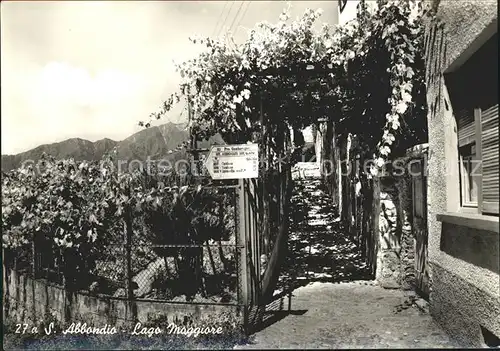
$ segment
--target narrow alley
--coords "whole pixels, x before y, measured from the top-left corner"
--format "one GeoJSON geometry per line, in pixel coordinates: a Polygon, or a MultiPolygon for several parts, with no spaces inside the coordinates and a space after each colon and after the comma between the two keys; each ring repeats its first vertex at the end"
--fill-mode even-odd
{"type": "Polygon", "coordinates": [[[5,130],[2,145],[2,264],[3,350],[91,349],[435,349],[500,349],[500,145],[498,95],[498,0],[478,0],[187,1],[2,1],[3,48],[5,130]]]}
{"type": "Polygon", "coordinates": [[[237,348],[433,348],[456,347],[429,315],[426,302],[412,292],[384,289],[371,280],[364,260],[356,246],[342,230],[341,223],[328,203],[331,203],[317,179],[296,181],[292,199],[291,226],[288,257],[280,281],[282,296],[266,307],[263,323],[251,337],[251,343],[237,348]]]}
{"type": "Polygon", "coordinates": [[[336,209],[331,205],[332,201],[321,188],[321,181],[317,179],[295,180],[295,186],[291,201],[291,209],[289,247],[289,252],[281,277],[281,286],[294,287],[316,281],[329,282],[339,282],[369,279],[369,272],[365,261],[357,247],[345,234],[336,209]]]}

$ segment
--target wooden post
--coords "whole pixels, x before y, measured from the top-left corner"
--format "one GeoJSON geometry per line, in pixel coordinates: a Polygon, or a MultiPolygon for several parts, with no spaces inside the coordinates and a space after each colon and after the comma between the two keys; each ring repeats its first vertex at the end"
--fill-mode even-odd
{"type": "Polygon", "coordinates": [[[11,271],[9,265],[5,263],[9,261],[6,258],[5,253],[5,249],[2,245],[2,268],[3,273],[2,275],[3,281],[2,279],[4,289],[3,294],[3,314],[4,318],[8,317],[9,308],[8,307],[10,295],[9,292],[9,281],[8,277],[9,277],[11,271]]]}
{"type": "Polygon", "coordinates": [[[248,227],[249,242],[250,240],[253,265],[253,276],[255,280],[252,285],[253,285],[253,289],[252,300],[255,304],[259,304],[260,284],[260,259],[258,247],[258,232],[257,223],[255,219],[256,215],[255,201],[257,193],[252,181],[249,180],[247,181],[249,194],[248,201],[249,216],[248,227]]]}
{"type": "Polygon", "coordinates": [[[268,168],[266,162],[269,160],[266,160],[267,154],[266,144],[267,132],[264,119],[262,95],[261,91],[260,98],[260,111],[261,133],[261,148],[260,146],[261,153],[260,157],[263,162],[259,162],[262,167],[262,172],[260,179],[260,184],[262,189],[261,196],[262,208],[261,231],[261,236],[263,251],[263,253],[267,255],[268,251],[268,218],[267,207],[268,209],[267,200],[267,192],[266,173],[268,168]]]}
{"type": "Polygon", "coordinates": [[[338,189],[337,184],[338,186],[337,175],[338,177],[336,164],[337,160],[336,149],[336,131],[334,122],[330,122],[331,124],[331,129],[329,141],[330,145],[330,151],[329,160],[330,164],[329,175],[329,182],[331,190],[330,196],[333,201],[333,205],[338,209],[338,189]]]}
{"type": "MultiPolygon", "coordinates": [[[[132,264],[132,236],[133,230],[131,208],[129,204],[125,204],[125,227],[124,225],[125,233],[125,238],[126,260],[126,294],[127,298],[128,308],[132,316],[132,322],[136,322],[137,314],[135,303],[133,302],[134,296],[133,288],[133,284],[132,277],[133,279],[132,264]]],[[[130,200],[131,192],[130,184],[127,184],[126,192],[130,200]]]]}
{"type": "Polygon", "coordinates": [[[246,207],[247,205],[245,189],[245,179],[239,179],[238,198],[238,205],[236,213],[238,220],[238,231],[237,242],[240,249],[240,254],[238,254],[240,271],[240,277],[239,275],[241,289],[240,300],[239,302],[245,306],[245,311],[248,306],[249,298],[249,288],[248,263],[247,257],[248,253],[246,238],[247,233],[246,222],[246,215],[247,211],[246,207]]]}
{"type": "Polygon", "coordinates": [[[336,172],[337,172],[335,181],[337,182],[337,201],[338,214],[341,219],[342,217],[342,207],[343,209],[342,196],[343,192],[342,185],[342,177],[341,158],[341,154],[340,149],[341,145],[339,141],[338,135],[335,135],[335,162],[336,172]]]}
{"type": "MultiPolygon", "coordinates": [[[[190,148],[192,152],[192,155],[190,171],[192,177],[193,177],[192,181],[194,181],[196,176],[201,176],[202,168],[199,162],[198,137],[192,125],[190,131],[190,148]]],[[[201,251],[196,253],[195,260],[195,268],[196,284],[202,287],[203,292],[205,288],[204,284],[203,267],[203,256],[204,252],[202,247],[201,251]]],[[[194,118],[194,113],[191,106],[192,102],[189,86],[188,87],[188,119],[191,123],[194,118]]],[[[197,239],[197,244],[200,244],[197,239]]],[[[210,250],[209,246],[207,250],[210,250]]],[[[202,181],[198,179],[198,181],[202,181]]],[[[195,184],[198,182],[194,182],[195,184]]]]}
{"type": "Polygon", "coordinates": [[[33,234],[33,238],[31,247],[32,251],[31,265],[32,273],[32,278],[35,279],[37,278],[37,264],[36,254],[37,256],[35,241],[35,234],[33,234]]]}
{"type": "Polygon", "coordinates": [[[376,266],[378,252],[379,246],[379,220],[381,204],[380,203],[380,178],[374,175],[373,180],[373,214],[372,212],[373,220],[373,226],[372,230],[373,232],[371,246],[372,246],[371,250],[372,254],[370,262],[370,265],[372,269],[372,275],[375,276],[377,267],[376,266]]]}
{"type": "MultiPolygon", "coordinates": [[[[235,241],[235,259],[237,279],[237,285],[236,289],[237,295],[237,303],[240,304],[242,299],[241,300],[240,286],[242,285],[241,276],[240,272],[242,271],[240,260],[240,255],[241,257],[243,251],[240,247],[240,238],[241,234],[240,229],[240,220],[241,222],[240,216],[239,209],[240,211],[239,204],[239,188],[236,188],[232,195],[233,202],[234,208],[234,219],[235,225],[234,229],[235,241]]],[[[237,311],[240,311],[239,306],[237,311]]]]}
{"type": "Polygon", "coordinates": [[[31,245],[32,251],[32,263],[31,261],[32,269],[31,285],[32,301],[32,316],[34,322],[36,319],[36,305],[37,307],[36,298],[35,285],[35,281],[37,278],[36,251],[35,238],[35,234],[33,234],[32,247],[31,245]]]}

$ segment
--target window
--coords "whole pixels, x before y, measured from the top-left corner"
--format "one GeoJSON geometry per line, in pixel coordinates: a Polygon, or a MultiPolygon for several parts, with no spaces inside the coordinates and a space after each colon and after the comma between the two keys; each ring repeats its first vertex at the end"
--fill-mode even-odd
{"type": "Polygon", "coordinates": [[[468,113],[463,113],[458,120],[458,137],[461,195],[461,204],[463,208],[472,208],[477,209],[477,212],[485,214],[499,214],[499,165],[498,104],[486,109],[476,108],[473,113],[474,117],[472,121],[468,113]]]}
{"type": "Polygon", "coordinates": [[[450,100],[457,121],[459,177],[461,196],[461,206],[464,211],[490,215],[499,215],[499,177],[498,90],[498,35],[494,34],[491,38],[476,51],[463,65],[446,77],[450,100]]]}
{"type": "Polygon", "coordinates": [[[475,137],[476,133],[475,129],[476,127],[474,113],[473,109],[464,109],[458,113],[458,136],[459,158],[460,185],[461,193],[461,207],[477,207],[478,198],[477,197],[478,184],[480,180],[479,172],[478,168],[480,161],[476,152],[476,146],[475,137]]]}
{"type": "Polygon", "coordinates": [[[460,165],[460,179],[461,187],[462,207],[477,207],[477,193],[478,173],[478,164],[475,149],[475,143],[473,143],[463,146],[459,149],[460,165]]]}
{"type": "Polygon", "coordinates": [[[339,8],[341,14],[345,8],[347,4],[347,0],[338,0],[339,8]]]}

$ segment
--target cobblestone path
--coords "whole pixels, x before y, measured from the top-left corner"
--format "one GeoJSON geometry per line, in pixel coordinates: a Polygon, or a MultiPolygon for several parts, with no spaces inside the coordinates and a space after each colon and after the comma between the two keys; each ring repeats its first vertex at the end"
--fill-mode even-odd
{"type": "Polygon", "coordinates": [[[368,267],[360,251],[352,241],[346,236],[336,210],[331,206],[332,201],[322,189],[320,180],[312,180],[297,182],[291,200],[291,210],[289,244],[289,250],[280,279],[280,287],[298,287],[314,281],[335,282],[369,279],[368,267]]]}
{"type": "Polygon", "coordinates": [[[266,309],[263,323],[252,337],[252,343],[237,348],[447,348],[456,346],[438,326],[427,312],[426,303],[411,292],[383,289],[370,280],[365,262],[355,245],[345,235],[333,208],[329,206],[330,201],[322,190],[318,180],[297,182],[292,202],[291,230],[289,244],[289,253],[280,281],[280,290],[293,290],[293,292],[277,300],[266,309]]]}
{"type": "MultiPolygon", "coordinates": [[[[279,320],[253,335],[250,344],[235,347],[241,349],[323,348],[399,348],[403,349],[420,348],[451,348],[460,346],[453,343],[433,320],[421,302],[413,303],[414,296],[399,290],[387,290],[367,282],[332,283],[315,282],[294,291],[291,300],[290,311],[270,312],[279,320]],[[422,310],[417,305],[423,306],[422,310]]],[[[288,306],[288,297],[283,300],[283,306],[288,306]]]]}

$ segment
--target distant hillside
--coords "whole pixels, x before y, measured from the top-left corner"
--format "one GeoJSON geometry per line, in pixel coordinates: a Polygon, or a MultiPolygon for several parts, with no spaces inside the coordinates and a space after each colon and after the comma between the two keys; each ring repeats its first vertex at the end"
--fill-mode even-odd
{"type": "Polygon", "coordinates": [[[78,161],[87,160],[97,160],[101,159],[103,155],[117,145],[118,142],[108,139],[104,139],[93,142],[79,138],[73,138],[61,142],[50,144],[45,144],[25,152],[14,155],[2,155],[1,162],[2,171],[7,171],[19,167],[24,161],[29,160],[37,161],[45,153],[53,156],[59,159],[73,158],[78,161]]]}
{"type": "MultiPolygon", "coordinates": [[[[178,146],[189,139],[189,133],[185,128],[185,124],[166,123],[162,125],[148,128],[140,131],[123,140],[118,142],[106,138],[93,142],[78,138],[73,138],[57,143],[41,145],[31,150],[15,155],[2,155],[1,164],[2,171],[8,171],[19,167],[24,161],[29,160],[38,161],[43,153],[53,156],[58,159],[72,158],[79,161],[86,160],[90,161],[99,160],[107,153],[116,149],[116,159],[123,160],[146,160],[148,156],[152,159],[158,159],[162,158],[173,159],[180,159],[186,157],[185,151],[178,151],[178,146]]],[[[206,148],[211,145],[223,143],[222,139],[218,134],[207,141],[199,142],[199,147],[206,148]]]]}
{"type": "Polygon", "coordinates": [[[189,139],[189,135],[188,131],[180,128],[176,125],[172,123],[168,123],[160,126],[147,128],[136,133],[120,142],[116,146],[116,156],[118,159],[129,160],[135,159],[144,160],[149,156],[153,159],[163,157],[167,155],[169,151],[177,149],[176,147],[189,139]]]}

